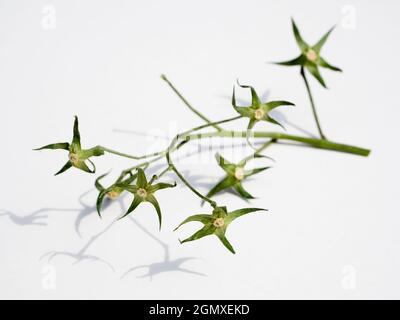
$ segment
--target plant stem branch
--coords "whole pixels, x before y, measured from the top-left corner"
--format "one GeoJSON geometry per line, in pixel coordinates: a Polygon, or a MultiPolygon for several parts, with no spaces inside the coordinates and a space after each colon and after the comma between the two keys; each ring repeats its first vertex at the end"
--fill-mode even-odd
{"type": "Polygon", "coordinates": [[[217,204],[216,203],[216,202],[205,196],[195,189],[184,177],[179,171],[176,167],[172,161],[172,160],[170,157],[170,151],[168,150],[166,154],[166,158],[171,168],[176,174],[183,183],[194,193],[200,198],[205,201],[209,203],[211,206],[215,208],[217,204]]]}
{"type": "MultiPolygon", "coordinates": [[[[161,79],[165,81],[169,86],[177,95],[188,108],[199,117],[206,122],[210,124],[212,121],[210,120],[196,109],[191,105],[175,87],[168,79],[165,75],[161,75],[161,79]]],[[[222,131],[222,128],[217,125],[212,125],[213,127],[219,131],[222,131]]]]}
{"type": "MultiPolygon", "coordinates": [[[[172,141],[170,145],[166,151],[166,156],[167,162],[171,168],[185,185],[194,193],[200,198],[205,201],[209,203],[212,207],[216,207],[216,202],[205,196],[195,189],[184,177],[179,171],[174,164],[170,156],[170,151],[178,149],[185,144],[190,141],[185,138],[189,137],[191,133],[211,126],[215,127],[216,125],[233,121],[241,118],[241,116],[237,116],[235,117],[215,122],[212,122],[196,127],[176,136],[172,141]],[[175,147],[175,146],[182,137],[184,141],[180,143],[175,147]]],[[[219,131],[216,133],[223,132],[224,131],[219,131]]]]}
{"type": "Polygon", "coordinates": [[[326,141],[326,137],[323,132],[320,124],[319,119],[314,101],[309,84],[304,70],[304,68],[302,65],[300,73],[304,81],[308,94],[310,102],[312,108],[313,114],[321,139],[325,139],[326,141]]]}
{"type": "Polygon", "coordinates": [[[123,157],[131,159],[138,160],[144,159],[161,155],[163,155],[166,153],[163,151],[157,152],[140,156],[136,156],[120,152],[106,147],[100,146],[99,146],[103,151],[123,157]]]}
{"type": "Polygon", "coordinates": [[[251,159],[255,157],[255,156],[260,154],[260,153],[266,149],[271,145],[277,141],[275,139],[271,139],[263,144],[258,148],[255,149],[255,152],[244,158],[241,162],[246,162],[251,159]]]}
{"type": "MultiPolygon", "coordinates": [[[[369,156],[370,150],[354,146],[338,143],[323,139],[311,138],[298,136],[275,132],[268,132],[256,131],[252,133],[254,138],[269,138],[274,139],[277,141],[282,140],[286,140],[300,142],[313,147],[321,149],[330,150],[353,154],[363,156],[369,156]]],[[[216,137],[239,138],[247,138],[247,131],[222,131],[220,132],[214,132],[195,134],[191,134],[181,137],[187,140],[192,140],[216,137]]]]}

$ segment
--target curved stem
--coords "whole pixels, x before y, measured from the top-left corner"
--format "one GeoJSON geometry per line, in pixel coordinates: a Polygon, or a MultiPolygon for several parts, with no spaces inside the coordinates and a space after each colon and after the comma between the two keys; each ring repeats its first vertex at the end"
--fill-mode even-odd
{"type": "Polygon", "coordinates": [[[153,184],[152,183],[160,178],[169,171],[171,170],[171,169],[170,165],[167,165],[167,166],[163,171],[158,174],[153,175],[153,176],[149,182],[149,184],[153,184]]]}
{"type": "MultiPolygon", "coordinates": [[[[95,148],[97,148],[103,151],[123,157],[136,160],[140,160],[159,156],[155,161],[160,159],[160,158],[164,157],[167,151],[168,150],[164,150],[145,155],[137,156],[132,155],[120,152],[103,146],[98,146],[95,148]]],[[[237,116],[235,117],[215,122],[207,122],[209,123],[194,128],[186,131],[180,134],[177,136],[186,135],[189,133],[203,129],[211,126],[215,127],[216,125],[236,120],[241,118],[241,116],[237,116]]],[[[131,171],[136,168],[137,168],[137,166],[133,166],[131,170],[128,169],[124,171],[131,171]]],[[[176,138],[172,140],[175,141],[176,138]]]]}
{"type": "Polygon", "coordinates": [[[271,139],[263,144],[258,148],[255,149],[255,152],[244,158],[241,162],[246,162],[251,159],[255,157],[255,156],[260,154],[260,153],[266,149],[271,145],[277,141],[275,139],[271,139]]]}
{"type": "Polygon", "coordinates": [[[313,97],[311,91],[306,75],[304,71],[304,67],[301,67],[301,69],[300,73],[304,81],[308,94],[309,98],[313,113],[314,118],[320,135],[321,139],[326,139],[326,137],[323,132],[320,124],[319,119],[313,97]]]}
{"type": "MultiPolygon", "coordinates": [[[[165,81],[169,86],[177,95],[188,108],[199,117],[206,122],[210,124],[212,121],[210,120],[201,113],[191,105],[175,87],[168,79],[165,75],[161,75],[161,79],[165,81]]],[[[222,128],[217,125],[212,125],[213,127],[219,131],[222,131],[222,128]]]]}
{"type": "MultiPolygon", "coordinates": [[[[230,122],[241,118],[241,116],[237,116],[235,117],[215,122],[212,122],[196,127],[176,136],[172,141],[166,152],[166,158],[168,163],[171,168],[177,175],[184,184],[194,193],[200,198],[205,201],[209,203],[212,207],[216,207],[216,202],[205,196],[195,189],[184,177],[179,171],[174,164],[170,156],[170,152],[175,149],[178,149],[190,140],[186,140],[186,137],[189,137],[189,134],[195,131],[197,131],[207,127],[213,126],[224,123],[230,122]],[[183,136],[184,139],[185,140],[176,147],[175,146],[183,136]]],[[[220,133],[225,131],[219,131],[215,133],[220,133]]]]}
{"type": "Polygon", "coordinates": [[[117,151],[106,147],[100,146],[97,147],[99,148],[105,152],[106,152],[117,155],[123,157],[131,159],[138,160],[144,159],[157,156],[163,154],[164,156],[165,152],[163,151],[157,152],[145,155],[139,156],[135,156],[117,151]]]}
{"type": "Polygon", "coordinates": [[[157,175],[157,179],[161,177],[169,171],[171,170],[171,167],[168,165],[162,172],[157,175]]]}
{"type": "Polygon", "coordinates": [[[163,155],[145,162],[143,162],[127,169],[123,170],[120,175],[120,177],[122,177],[126,175],[136,169],[142,167],[142,168],[146,168],[151,164],[163,158],[165,156],[163,155]]]}
{"type": "Polygon", "coordinates": [[[179,171],[176,167],[172,161],[170,157],[170,151],[168,150],[166,154],[166,158],[171,168],[185,185],[194,193],[200,198],[205,201],[209,203],[211,206],[215,208],[217,205],[215,201],[214,201],[202,194],[193,187],[184,177],[179,171]]]}

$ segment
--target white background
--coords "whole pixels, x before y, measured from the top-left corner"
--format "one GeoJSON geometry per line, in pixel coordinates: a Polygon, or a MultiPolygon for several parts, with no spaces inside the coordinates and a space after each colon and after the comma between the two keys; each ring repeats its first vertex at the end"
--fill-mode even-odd
{"type": "MultiPolygon", "coordinates": [[[[0,208],[12,213],[0,216],[0,298],[7,298],[335,298],[400,298],[399,255],[399,125],[400,107],[398,101],[400,6],[398,1],[173,1],[22,1],[0,0],[0,109],[1,161],[0,208]],[[324,58],[344,69],[343,74],[322,70],[330,90],[323,89],[314,79],[310,80],[325,131],[331,140],[372,148],[369,158],[299,147],[274,146],[267,153],[276,160],[274,168],[245,183],[246,189],[258,197],[251,205],[269,208],[269,214],[250,214],[233,223],[226,234],[238,253],[232,256],[213,236],[181,246],[177,240],[191,234],[198,226],[194,224],[174,233],[172,229],[188,215],[209,211],[207,207],[201,208],[198,199],[186,189],[159,191],[158,196],[164,215],[163,229],[159,233],[155,214],[149,205],[140,206],[131,219],[124,219],[107,228],[122,212],[116,202],[106,209],[103,220],[99,219],[93,209],[96,191],[89,192],[79,201],[80,195],[93,188],[94,176],[71,170],[57,177],[52,176],[66,162],[66,153],[61,151],[32,152],[32,148],[49,143],[70,140],[74,114],[80,115],[82,144],[89,147],[99,144],[138,154],[164,146],[166,141],[137,134],[166,136],[202,123],[195,115],[191,114],[159,77],[165,72],[193,104],[215,120],[234,116],[229,99],[235,79],[254,85],[261,94],[269,91],[269,99],[284,99],[297,103],[295,108],[281,108],[281,114],[306,130],[316,132],[305,90],[297,69],[274,66],[266,62],[293,58],[299,53],[290,26],[290,16],[294,16],[305,39],[313,43],[335,23],[336,28],[322,51],[324,58]],[[33,213],[44,208],[50,208],[39,221],[46,225],[31,225],[33,213]],[[152,280],[145,276],[149,269],[137,269],[121,279],[126,270],[141,265],[151,265],[152,280]],[[76,262],[74,255],[86,249],[83,253],[101,260],[76,262]],[[177,271],[180,258],[196,257],[179,265],[204,276],[177,271]],[[49,251],[67,252],[49,261],[39,258],[49,251]]],[[[212,159],[208,164],[180,163],[203,193],[223,175],[212,159]]],[[[95,160],[100,174],[112,169],[114,175],[133,162],[107,156],[95,160]]],[[[249,205],[228,192],[215,198],[231,210],[249,205]]],[[[272,125],[260,124],[258,130],[280,130],[272,125]]],[[[239,121],[234,128],[243,129],[247,122],[239,121]]],[[[244,90],[239,92],[242,99],[249,98],[244,90]]],[[[288,132],[297,133],[288,124],[288,132]]]]}

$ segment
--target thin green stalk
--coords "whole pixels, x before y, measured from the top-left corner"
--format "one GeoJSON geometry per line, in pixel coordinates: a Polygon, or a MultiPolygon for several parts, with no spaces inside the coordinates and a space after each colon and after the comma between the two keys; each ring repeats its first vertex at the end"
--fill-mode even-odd
{"type": "Polygon", "coordinates": [[[195,189],[184,177],[179,171],[176,167],[172,161],[170,157],[170,153],[171,152],[167,151],[166,156],[166,158],[171,168],[176,174],[183,183],[194,193],[200,198],[205,201],[209,203],[211,206],[215,208],[217,206],[216,202],[207,197],[195,189]]]}
{"type": "MultiPolygon", "coordinates": [[[[173,170],[184,184],[194,193],[200,198],[205,201],[209,203],[212,207],[216,207],[216,202],[205,196],[195,189],[184,177],[179,171],[174,164],[170,156],[170,152],[175,149],[178,149],[189,141],[189,140],[186,141],[185,137],[188,137],[190,133],[212,126],[215,127],[215,125],[221,124],[233,121],[241,118],[241,116],[237,116],[235,117],[215,122],[211,122],[194,128],[186,131],[186,132],[179,134],[173,139],[169,147],[167,148],[166,155],[167,162],[172,170],[173,170]],[[176,147],[175,146],[183,136],[184,141],[176,147]]],[[[224,131],[219,131],[216,133],[223,132],[224,131]]]]}
{"type": "Polygon", "coordinates": [[[120,175],[120,177],[122,177],[130,173],[134,170],[138,168],[146,168],[151,164],[165,157],[164,156],[164,155],[158,157],[145,162],[141,163],[129,168],[122,171],[120,175]]]}
{"type": "Polygon", "coordinates": [[[326,137],[323,132],[320,123],[313,97],[311,91],[306,75],[304,71],[304,67],[301,67],[301,71],[300,73],[304,81],[308,94],[309,98],[313,113],[314,118],[320,135],[321,139],[325,139],[326,141],[326,137]]]}
{"type": "Polygon", "coordinates": [[[157,179],[161,177],[169,171],[171,170],[171,167],[168,165],[161,173],[157,175],[157,179]]]}
{"type": "Polygon", "coordinates": [[[136,156],[120,152],[106,147],[100,146],[97,147],[101,149],[105,152],[106,152],[130,159],[139,160],[148,158],[153,157],[160,155],[165,155],[165,152],[163,151],[153,153],[145,155],[140,156],[136,156]]]}
{"type": "MultiPolygon", "coordinates": [[[[159,156],[148,161],[141,163],[129,168],[122,171],[120,176],[124,176],[127,174],[140,167],[147,167],[151,164],[165,157],[168,152],[173,152],[179,149],[183,144],[176,145],[181,136],[185,136],[193,132],[218,124],[226,123],[232,121],[236,120],[241,118],[241,116],[235,116],[237,117],[230,118],[215,122],[205,124],[186,131],[176,136],[166,150],[155,153],[152,155],[159,155],[159,156]]],[[[148,156],[135,157],[141,159],[145,158],[148,156]]],[[[99,147],[102,148],[104,147],[99,147]]],[[[120,153],[115,153],[118,154],[120,153]]]]}
{"type": "MultiPolygon", "coordinates": [[[[164,150],[144,155],[139,156],[135,156],[124,153],[105,147],[101,146],[97,146],[96,148],[103,150],[103,151],[123,157],[136,160],[141,160],[153,157],[159,157],[154,159],[156,161],[164,157],[167,151],[168,150],[164,150]]],[[[215,127],[218,124],[220,124],[236,120],[242,117],[240,116],[236,116],[236,117],[223,120],[215,122],[207,122],[209,123],[194,128],[186,131],[178,135],[185,135],[189,133],[203,129],[211,126],[215,127]]],[[[137,168],[137,164],[135,166],[129,169],[124,170],[128,172],[129,172],[137,168]]],[[[170,146],[168,149],[171,148],[170,146]]],[[[153,162],[155,161],[150,161],[153,162]]]]}
{"type": "MultiPolygon", "coordinates": [[[[255,138],[269,138],[277,140],[286,140],[300,142],[313,147],[327,150],[331,150],[363,156],[369,156],[370,150],[354,146],[338,143],[323,139],[311,138],[292,135],[287,134],[283,133],[271,132],[266,132],[256,131],[252,133],[255,138]]],[[[192,140],[216,137],[243,138],[247,137],[247,131],[222,131],[220,132],[214,132],[195,134],[191,134],[181,137],[185,139],[189,141],[192,140]]]]}
{"type": "Polygon", "coordinates": [[[154,181],[159,179],[160,178],[169,171],[171,170],[171,167],[168,165],[161,173],[154,175],[153,176],[149,182],[149,184],[152,184],[154,181]]]}
{"type": "MultiPolygon", "coordinates": [[[[169,86],[177,95],[188,108],[199,117],[206,122],[210,124],[210,123],[214,123],[196,109],[191,105],[175,87],[168,79],[164,74],[162,76],[161,74],[161,79],[165,81],[169,86]]],[[[223,129],[217,125],[212,125],[213,127],[219,131],[222,131],[223,129]]]]}
{"type": "Polygon", "coordinates": [[[271,145],[277,141],[275,139],[271,139],[260,146],[260,147],[255,149],[255,152],[246,157],[241,161],[244,162],[253,158],[257,155],[258,155],[263,151],[269,147],[271,145]]]}

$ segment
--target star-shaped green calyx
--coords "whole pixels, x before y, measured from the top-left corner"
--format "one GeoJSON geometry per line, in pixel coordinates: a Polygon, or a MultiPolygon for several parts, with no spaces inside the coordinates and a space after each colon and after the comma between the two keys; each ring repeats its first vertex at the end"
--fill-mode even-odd
{"type": "MultiPolygon", "coordinates": [[[[232,188],[242,197],[246,199],[254,199],[254,197],[245,190],[242,185],[243,180],[251,176],[270,168],[269,166],[265,167],[255,168],[250,170],[246,170],[245,167],[250,159],[246,159],[241,161],[237,164],[232,163],[227,160],[217,153],[215,157],[220,167],[226,172],[226,176],[219,182],[208,192],[207,197],[210,198],[223,190],[227,189],[232,188]]],[[[260,157],[264,157],[259,155],[255,155],[254,158],[260,157]]]]}
{"type": "Polygon", "coordinates": [[[277,125],[282,126],[279,122],[269,116],[269,112],[274,109],[281,106],[294,106],[294,104],[290,102],[281,100],[277,101],[273,101],[262,103],[255,90],[252,86],[243,85],[237,84],[242,88],[247,88],[251,90],[252,101],[251,105],[246,107],[236,105],[235,88],[233,88],[232,103],[233,108],[243,117],[246,117],[250,119],[248,126],[248,130],[252,129],[256,123],[260,121],[264,121],[272,123],[277,125]]]}
{"type": "Polygon", "coordinates": [[[230,252],[235,253],[235,251],[230,243],[227,239],[225,235],[227,229],[230,224],[237,218],[252,212],[259,211],[267,211],[266,209],[254,208],[246,208],[233,211],[228,213],[226,207],[216,207],[211,214],[200,214],[191,216],[184,220],[175,230],[176,230],[183,225],[189,222],[200,222],[204,224],[204,227],[189,237],[179,242],[183,243],[193,241],[211,235],[216,235],[223,244],[230,252]]]}
{"type": "Polygon", "coordinates": [[[341,72],[341,69],[330,64],[323,58],[319,55],[323,46],[334,28],[333,26],[315,45],[311,46],[306,43],[301,36],[299,31],[293,19],[292,20],[292,26],[294,35],[297,43],[302,53],[297,57],[295,59],[283,62],[279,62],[275,64],[290,66],[294,66],[298,65],[308,70],[312,76],[316,78],[322,86],[326,88],[325,82],[320,73],[319,68],[320,67],[326,68],[335,71],[341,72]]]}
{"type": "Polygon", "coordinates": [[[134,196],[132,203],[127,211],[120,219],[128,215],[133,211],[143,202],[147,202],[151,203],[154,207],[157,213],[159,221],[159,226],[161,229],[162,218],[161,214],[161,210],[157,200],[154,195],[156,191],[167,188],[175,187],[176,183],[172,184],[168,183],[162,183],[162,182],[154,184],[153,182],[157,179],[157,176],[153,176],[151,180],[148,182],[145,174],[143,169],[139,168],[137,170],[137,176],[136,185],[129,185],[125,183],[118,183],[114,186],[117,188],[120,188],[125,191],[131,192],[134,196]]]}
{"type": "Polygon", "coordinates": [[[73,131],[73,138],[71,143],[66,142],[50,144],[33,150],[53,149],[52,150],[59,149],[69,151],[68,161],[55,175],[61,174],[72,167],[75,167],[86,172],[91,173],[95,173],[96,169],[94,163],[88,158],[100,156],[104,155],[104,152],[101,147],[96,147],[89,149],[82,149],[81,146],[78,118],[79,117],[75,116],[73,131]],[[87,160],[93,168],[89,168],[85,161],[87,160]]]}
{"type": "Polygon", "coordinates": [[[96,204],[97,212],[101,218],[101,209],[103,201],[106,197],[111,200],[114,200],[118,198],[124,190],[121,185],[128,186],[137,178],[137,174],[133,174],[130,172],[125,176],[123,175],[118,178],[115,183],[110,186],[106,188],[100,182],[108,173],[102,175],[97,178],[95,182],[95,186],[99,193],[97,199],[96,204]]]}

